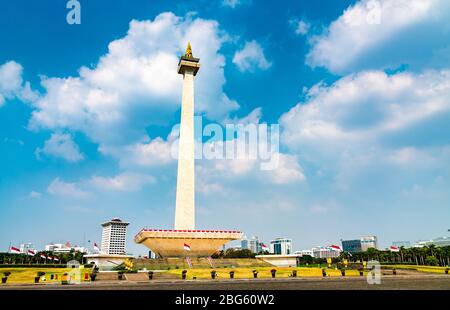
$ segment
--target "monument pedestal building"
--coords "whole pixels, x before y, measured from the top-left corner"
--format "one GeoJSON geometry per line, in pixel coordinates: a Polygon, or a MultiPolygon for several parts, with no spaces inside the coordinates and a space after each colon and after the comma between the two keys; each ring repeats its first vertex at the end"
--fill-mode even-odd
{"type": "Polygon", "coordinates": [[[178,66],[178,73],[183,75],[183,86],[180,129],[177,181],[175,223],[173,230],[149,229],[142,229],[135,237],[135,242],[146,246],[160,257],[207,257],[213,254],[227,242],[242,238],[242,233],[238,231],[220,230],[195,230],[195,182],[194,117],[194,80],[200,68],[199,59],[193,57],[191,48],[189,43],[185,55],[181,57],[178,66]]]}

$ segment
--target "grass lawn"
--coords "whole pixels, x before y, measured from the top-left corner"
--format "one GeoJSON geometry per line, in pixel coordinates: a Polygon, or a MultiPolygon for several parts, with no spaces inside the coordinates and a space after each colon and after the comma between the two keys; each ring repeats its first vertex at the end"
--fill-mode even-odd
{"type": "Polygon", "coordinates": [[[386,265],[386,267],[395,268],[400,270],[401,269],[415,270],[421,272],[431,273],[435,273],[444,274],[447,267],[432,266],[404,265],[386,265]]]}
{"type": "MultiPolygon", "coordinates": [[[[211,279],[211,270],[216,270],[218,279],[229,278],[229,272],[233,270],[235,278],[253,278],[252,270],[258,270],[258,278],[271,278],[272,276],[270,270],[275,269],[277,270],[276,275],[277,278],[288,278],[293,270],[297,270],[297,277],[322,277],[322,269],[314,267],[301,267],[297,268],[281,267],[259,267],[257,268],[220,268],[214,269],[210,268],[206,269],[187,269],[187,279],[192,279],[194,276],[198,279],[211,279]]],[[[326,269],[327,275],[332,277],[341,276],[340,270],[330,269],[326,269]]],[[[346,276],[359,276],[359,271],[355,270],[346,270],[346,276]]],[[[182,269],[179,269],[166,271],[169,273],[175,274],[181,278],[182,269]]]]}
{"type": "MultiPolygon", "coordinates": [[[[39,271],[45,272],[45,275],[41,277],[40,282],[47,283],[56,283],[61,281],[61,276],[65,273],[75,269],[65,268],[0,268],[0,277],[3,277],[3,272],[11,272],[11,274],[8,278],[7,283],[34,283],[34,279],[39,271]],[[53,281],[51,278],[51,274],[53,274],[53,281]],[[55,278],[57,274],[57,279],[55,278]],[[45,278],[45,281],[42,280],[45,278]]],[[[90,273],[91,269],[90,268],[86,269],[81,269],[81,274],[83,280],[85,272],[90,273]]]]}

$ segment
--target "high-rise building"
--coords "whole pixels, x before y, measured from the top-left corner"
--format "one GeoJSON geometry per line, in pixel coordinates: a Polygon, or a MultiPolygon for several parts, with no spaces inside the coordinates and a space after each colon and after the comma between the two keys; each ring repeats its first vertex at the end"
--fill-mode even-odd
{"type": "Polygon", "coordinates": [[[277,239],[271,241],[270,244],[270,252],[274,254],[283,255],[287,255],[292,253],[292,239],[284,238],[275,238],[277,239]]]}
{"type": "Polygon", "coordinates": [[[257,236],[254,236],[250,239],[245,238],[241,240],[241,249],[247,249],[254,253],[258,254],[259,253],[262,251],[262,244],[257,236]]]}
{"type": "Polygon", "coordinates": [[[377,248],[377,237],[375,236],[364,236],[366,237],[361,237],[361,251],[366,251],[370,248],[378,249],[377,248]]]}
{"type": "Polygon", "coordinates": [[[348,252],[354,253],[363,251],[362,250],[361,241],[360,239],[356,239],[352,240],[342,240],[342,247],[343,251],[348,252]]]}
{"type": "Polygon", "coordinates": [[[124,222],[118,218],[115,218],[110,221],[103,223],[101,251],[104,254],[120,254],[118,255],[126,254],[125,248],[126,236],[126,229],[129,224],[128,222],[124,222]]]}

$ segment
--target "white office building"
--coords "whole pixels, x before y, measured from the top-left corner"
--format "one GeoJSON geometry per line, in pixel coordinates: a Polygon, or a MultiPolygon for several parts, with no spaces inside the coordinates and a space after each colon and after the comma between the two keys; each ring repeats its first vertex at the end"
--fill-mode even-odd
{"type": "Polygon", "coordinates": [[[315,258],[336,258],[340,256],[341,251],[339,251],[335,250],[330,247],[326,247],[318,246],[312,249],[314,259],[315,258]]]}
{"type": "Polygon", "coordinates": [[[103,229],[102,234],[101,253],[106,254],[121,255],[126,254],[125,246],[126,238],[126,229],[129,224],[128,222],[124,222],[118,218],[115,218],[110,221],[102,224],[103,229]]]}
{"type": "Polygon", "coordinates": [[[275,238],[277,239],[271,241],[270,244],[270,253],[276,254],[279,255],[287,255],[292,254],[292,239],[284,238],[275,238]]]}
{"type": "Polygon", "coordinates": [[[314,254],[312,250],[302,250],[298,251],[295,251],[294,254],[302,256],[309,256],[314,257],[314,254]]]}
{"type": "Polygon", "coordinates": [[[440,237],[434,239],[423,241],[419,241],[413,246],[416,247],[421,247],[433,245],[437,247],[439,247],[450,246],[450,237],[440,237]]]}
{"type": "Polygon", "coordinates": [[[361,237],[361,251],[366,251],[370,248],[378,249],[377,248],[377,237],[375,236],[364,236],[366,237],[361,237]]]}
{"type": "Polygon", "coordinates": [[[392,246],[395,246],[399,248],[403,247],[406,248],[410,248],[411,246],[411,245],[410,241],[393,241],[392,244],[392,246]]]}
{"type": "Polygon", "coordinates": [[[73,246],[68,242],[64,244],[58,243],[53,243],[45,245],[45,251],[49,251],[51,252],[65,254],[63,253],[79,252],[86,253],[87,249],[84,247],[73,246]]]}

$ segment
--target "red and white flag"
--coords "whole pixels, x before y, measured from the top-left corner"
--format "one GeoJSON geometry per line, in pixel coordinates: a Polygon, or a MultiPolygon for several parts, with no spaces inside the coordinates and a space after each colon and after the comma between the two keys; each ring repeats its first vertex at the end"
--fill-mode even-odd
{"type": "Polygon", "coordinates": [[[27,255],[32,256],[34,256],[36,254],[36,250],[28,249],[27,254],[27,255]]]}
{"type": "Polygon", "coordinates": [[[49,261],[50,260],[53,260],[53,257],[52,256],[48,256],[49,261]]]}
{"type": "Polygon", "coordinates": [[[189,251],[191,250],[190,246],[188,244],[184,243],[184,250],[189,251]]]}
{"type": "Polygon", "coordinates": [[[263,253],[265,251],[269,251],[269,248],[263,243],[262,242],[261,246],[263,253]]]}
{"type": "Polygon", "coordinates": [[[99,252],[100,250],[100,249],[96,243],[94,243],[94,248],[93,246],[94,251],[99,252]]]}
{"type": "Polygon", "coordinates": [[[342,251],[342,248],[339,246],[335,245],[331,245],[330,248],[335,251],[342,251]]]}
{"type": "Polygon", "coordinates": [[[13,246],[11,246],[10,249],[10,253],[19,254],[21,253],[20,249],[17,248],[13,246]]]}
{"type": "Polygon", "coordinates": [[[400,251],[398,247],[396,246],[390,246],[390,249],[388,249],[392,252],[399,252],[400,251]]]}
{"type": "Polygon", "coordinates": [[[42,254],[40,254],[40,258],[47,259],[46,255],[42,254]]]}
{"type": "Polygon", "coordinates": [[[60,260],[56,257],[53,257],[53,260],[57,262],[60,260]]]}

